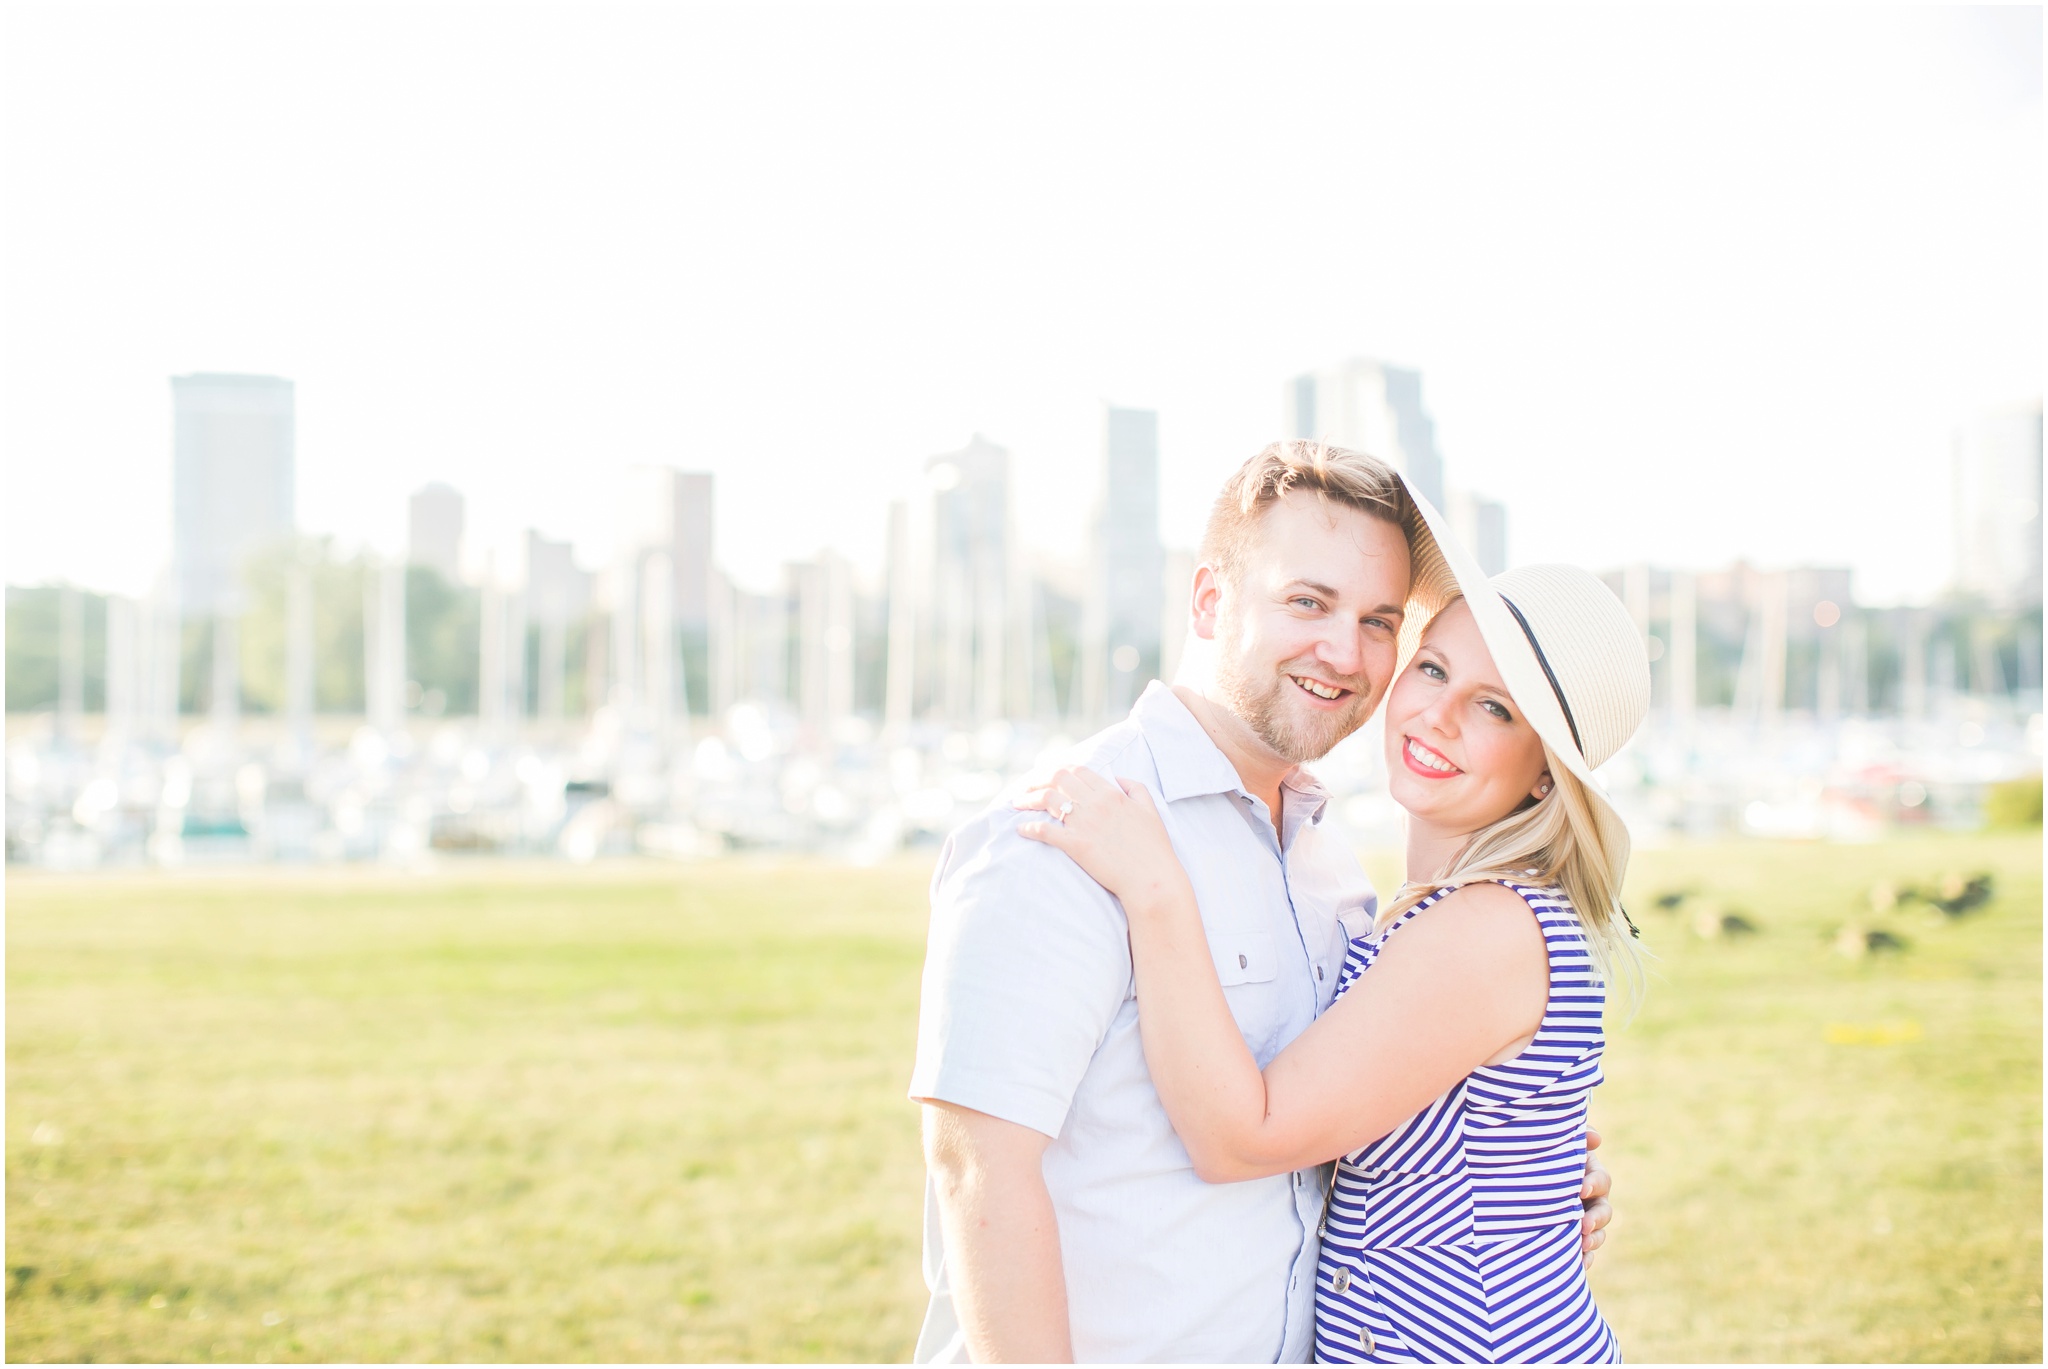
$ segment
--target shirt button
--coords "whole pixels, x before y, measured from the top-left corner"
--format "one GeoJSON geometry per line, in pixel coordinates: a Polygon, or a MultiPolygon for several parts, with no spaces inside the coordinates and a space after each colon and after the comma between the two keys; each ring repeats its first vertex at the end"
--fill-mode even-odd
{"type": "Polygon", "coordinates": [[[1348,1291],[1351,1281],[1350,1271],[1340,1267],[1335,1276],[1333,1282],[1333,1290],[1340,1295],[1348,1291]]]}
{"type": "Polygon", "coordinates": [[[1324,978],[1324,968],[1322,964],[1318,963],[1315,968],[1318,981],[1321,982],[1324,978]]]}
{"type": "Polygon", "coordinates": [[[1370,1328],[1361,1326],[1359,1333],[1359,1341],[1363,1352],[1367,1355],[1376,1355],[1376,1343],[1370,1328]]]}

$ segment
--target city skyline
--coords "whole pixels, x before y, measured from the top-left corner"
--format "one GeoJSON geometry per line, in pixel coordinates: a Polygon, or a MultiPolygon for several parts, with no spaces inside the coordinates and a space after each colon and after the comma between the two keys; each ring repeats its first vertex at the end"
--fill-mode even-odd
{"type": "Polygon", "coordinates": [[[297,382],[301,522],[397,554],[406,493],[435,478],[471,492],[471,542],[513,550],[537,507],[546,533],[609,559],[611,477],[649,460],[711,471],[722,484],[719,539],[741,581],[765,590],[786,561],[830,544],[862,568],[882,564],[886,501],[925,457],[984,432],[1031,472],[1016,513],[1025,546],[1078,553],[1100,401],[1158,411],[1164,540],[1188,545],[1217,483],[1277,431],[1274,397],[1289,378],[1356,354],[1423,372],[1444,461],[1514,513],[1513,553],[1568,546],[1579,561],[1847,563],[1878,601],[1931,596],[1945,580],[1946,458],[1956,428],[2038,393],[2041,347],[2039,11],[1741,14],[1558,11],[1492,16],[1484,26],[1417,12],[1210,14],[1202,23],[1111,9],[1084,41],[1059,17],[847,15],[782,27],[735,11],[605,13],[566,29],[508,13],[481,25],[426,9],[396,45],[379,21],[290,8],[258,17],[141,14],[118,36],[52,9],[10,15],[6,93],[10,191],[35,210],[10,224],[6,575],[138,591],[170,549],[162,508],[163,376],[209,369],[278,373],[297,382]],[[367,122],[337,80],[366,71],[390,96],[367,122]],[[280,82],[276,53],[316,49],[337,58],[280,82]],[[1289,91],[1279,102],[1217,103],[1218,83],[1289,91]],[[980,92],[1037,90],[1049,79],[1070,94],[1054,108],[980,92]],[[759,98],[767,69],[800,75],[777,102],[759,98]],[[511,71],[547,71],[544,99],[511,71]],[[1310,185],[1309,213],[1274,212],[1310,185]],[[225,144],[246,161],[190,155],[225,144]]]}
{"type": "MultiPolygon", "coordinates": [[[[357,555],[362,710],[374,730],[391,735],[413,715],[461,714],[467,689],[486,732],[507,737],[529,719],[558,725],[607,707],[622,726],[665,738],[694,714],[719,725],[741,703],[794,705],[812,745],[865,715],[896,737],[914,725],[981,726],[1014,718],[1090,725],[1122,714],[1147,679],[1171,678],[1186,631],[1184,597],[1195,556],[1161,542],[1157,413],[1104,405],[1088,553],[1065,563],[1036,555],[1015,538],[1018,475],[1010,453],[977,433],[965,447],[926,458],[919,482],[891,501],[883,571],[864,577],[832,550],[782,565],[778,586],[762,593],[735,583],[715,552],[715,476],[656,464],[633,467],[617,491],[617,551],[609,566],[580,566],[573,545],[527,528],[516,556],[464,555],[465,494],[435,481],[408,497],[404,558],[357,555]],[[467,645],[460,629],[462,594],[473,598],[467,645]],[[425,670],[413,659],[414,639],[433,642],[425,670]]],[[[1800,705],[1827,719],[1883,708],[1915,718],[1935,692],[2023,696],[2040,688],[2041,419],[2039,407],[1995,413],[1958,431],[1950,461],[1959,512],[1953,530],[1955,628],[1910,608],[1869,604],[1846,566],[1732,564],[1703,572],[1644,560],[1606,571],[1643,634],[1660,698],[1673,717],[1690,717],[1703,696],[1763,718],[1800,705]]],[[[232,733],[245,702],[244,671],[271,678],[264,695],[302,747],[318,708],[314,583],[334,549],[296,526],[291,505],[294,438],[290,379],[217,373],[173,378],[177,527],[190,535],[149,596],[105,598],[100,697],[110,728],[165,736],[185,697],[219,735],[232,733]],[[254,656],[242,641],[251,606],[269,603],[256,617],[254,656]]],[[[1448,484],[1416,373],[1356,358],[1289,383],[1285,401],[1296,430],[1389,450],[1411,478],[1445,490],[1481,562],[1498,558],[1506,510],[1448,484]]],[[[63,593],[55,705],[67,718],[83,712],[85,679],[79,594],[63,593]]]]}
{"type": "MultiPolygon", "coordinates": [[[[405,558],[342,553],[294,519],[292,382],[277,376],[178,377],[174,448],[178,527],[202,530],[144,598],[8,588],[8,859],[58,866],[423,859],[433,851],[686,857],[753,848],[833,851],[865,862],[934,838],[1014,776],[1124,713],[1143,684],[1171,674],[1186,638],[1185,591],[1195,558],[1160,539],[1159,414],[1103,405],[1086,557],[1047,560],[1016,538],[1020,463],[985,435],[923,459],[914,485],[890,492],[884,573],[863,578],[834,551],[784,563],[775,589],[754,592],[727,576],[716,544],[718,476],[641,463],[614,484],[613,560],[586,570],[569,542],[527,529],[515,556],[465,553],[466,495],[437,482],[405,500],[405,558]],[[179,602],[188,581],[206,592],[188,611],[179,602]]],[[[1954,446],[1956,597],[1937,609],[1859,605],[1848,566],[1732,564],[1709,573],[1633,561],[1605,577],[1641,632],[1652,686],[1650,725],[1607,775],[1633,829],[1871,838],[1889,825],[1965,824],[2040,753],[2040,409],[1965,428],[1954,446]]],[[[1302,429],[1388,448],[1413,479],[1451,490],[1416,373],[1354,357],[1287,392],[1302,429]]],[[[1351,833],[1383,840],[1398,831],[1369,729],[1316,763],[1351,833]]],[[[1496,541],[1507,513],[1466,493],[1462,517],[1496,541]]]]}
{"type": "MultiPolygon", "coordinates": [[[[547,536],[530,516],[482,547],[470,538],[468,492],[434,478],[405,494],[396,550],[348,541],[331,528],[301,525],[296,512],[296,381],[276,376],[211,372],[172,377],[171,555],[131,590],[64,578],[42,580],[136,600],[174,594],[187,618],[239,611],[238,562],[295,535],[323,537],[379,562],[430,566],[450,582],[518,589],[532,622],[561,621],[586,607],[593,593],[630,600],[643,593],[638,581],[622,588],[618,567],[643,564],[649,549],[667,548],[667,595],[680,630],[701,635],[709,628],[714,577],[729,591],[772,594],[786,582],[789,565],[831,556],[871,590],[892,577],[895,508],[908,488],[928,489],[952,503],[963,471],[983,470],[980,485],[1001,491],[1001,526],[954,534],[961,544],[991,543],[1020,564],[1049,556],[1017,535],[1018,507],[1031,501],[1030,470],[1013,479],[1009,452],[977,432],[961,451],[922,458],[922,475],[894,489],[883,487],[881,553],[869,564],[852,563],[830,542],[805,555],[783,555],[766,583],[749,583],[717,555],[715,474],[656,462],[628,466],[613,481],[614,525],[591,543],[547,536]]],[[[1171,610],[1150,586],[1167,561],[1191,565],[1200,530],[1180,542],[1164,534],[1158,412],[1101,403],[1092,497],[1071,501],[1082,546],[1049,559],[1066,563],[1084,586],[1101,578],[1102,633],[1153,669],[1173,654],[1172,627],[1139,628],[1171,610]]],[[[1911,604],[1958,593],[2005,607],[2038,601],[2042,559],[2042,407],[2038,400],[1976,415],[1952,429],[1941,483],[1950,493],[1944,575],[1931,595],[1890,602],[1911,604]]],[[[1508,508],[1455,480],[1436,445],[1420,372],[1357,355],[1285,383],[1282,427],[1292,435],[1382,454],[1436,501],[1489,574],[1536,558],[1509,555],[1508,508]]],[[[1770,564],[1739,554],[1689,568],[1665,557],[1591,565],[1601,571],[1638,564],[1711,573],[1732,564],[1770,564]]],[[[1104,696],[1110,669],[1106,658],[1092,667],[1091,696],[1104,696]]],[[[701,691],[712,667],[700,644],[692,671],[701,691]]],[[[639,668],[624,661],[621,678],[636,678],[639,668]]],[[[1884,603],[1865,591],[1858,602],[1884,603]]]]}

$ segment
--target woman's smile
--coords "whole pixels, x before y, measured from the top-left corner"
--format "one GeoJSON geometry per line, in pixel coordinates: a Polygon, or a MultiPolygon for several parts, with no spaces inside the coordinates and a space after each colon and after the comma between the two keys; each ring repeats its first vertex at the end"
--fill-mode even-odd
{"type": "Polygon", "coordinates": [[[1444,779],[1463,773],[1461,769],[1453,764],[1439,753],[1411,736],[1404,736],[1403,757],[1408,769],[1421,776],[1431,779],[1444,779]]]}

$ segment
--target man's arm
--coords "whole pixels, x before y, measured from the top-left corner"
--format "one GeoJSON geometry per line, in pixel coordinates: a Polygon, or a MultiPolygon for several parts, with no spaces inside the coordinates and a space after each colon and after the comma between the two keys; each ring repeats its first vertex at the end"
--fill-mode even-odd
{"type": "Polygon", "coordinates": [[[1073,1361],[1057,1221],[1040,1166],[1050,1138],[1029,1128],[947,1103],[927,1100],[923,1105],[923,1147],[937,1196],[945,1243],[947,1274],[956,1314],[969,1354],[976,1363],[1073,1361]]]}

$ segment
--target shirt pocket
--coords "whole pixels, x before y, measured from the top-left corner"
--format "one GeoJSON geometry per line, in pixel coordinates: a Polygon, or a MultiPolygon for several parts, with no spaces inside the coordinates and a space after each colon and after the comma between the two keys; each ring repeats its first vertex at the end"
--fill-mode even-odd
{"type": "Polygon", "coordinates": [[[1213,959],[1223,987],[1271,981],[1278,975],[1278,955],[1274,937],[1267,932],[1222,930],[1210,933],[1209,938],[1213,959]]]}

